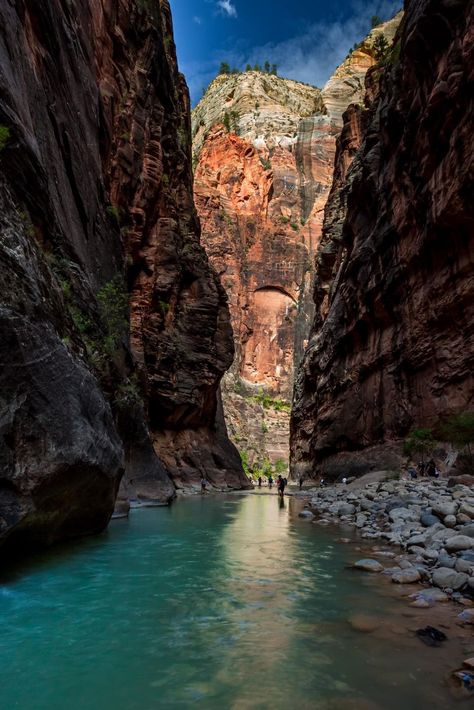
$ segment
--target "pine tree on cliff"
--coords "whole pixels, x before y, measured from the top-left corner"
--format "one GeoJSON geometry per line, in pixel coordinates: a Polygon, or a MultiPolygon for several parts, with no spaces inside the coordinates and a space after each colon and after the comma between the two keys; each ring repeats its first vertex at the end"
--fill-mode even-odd
{"type": "Polygon", "coordinates": [[[269,61],[267,60],[264,65],[264,70],[266,73],[270,73],[271,66],[269,61]]]}
{"type": "Polygon", "coordinates": [[[387,40],[383,34],[379,34],[375,40],[373,46],[373,50],[376,58],[379,62],[384,60],[387,58],[390,46],[387,40]]]}
{"type": "Polygon", "coordinates": [[[272,74],[276,76],[277,74],[278,76],[278,69],[277,64],[272,64],[271,73],[272,74]]]}
{"type": "Polygon", "coordinates": [[[230,65],[226,62],[221,62],[219,70],[219,74],[230,74],[231,70],[230,69],[230,65]]]}

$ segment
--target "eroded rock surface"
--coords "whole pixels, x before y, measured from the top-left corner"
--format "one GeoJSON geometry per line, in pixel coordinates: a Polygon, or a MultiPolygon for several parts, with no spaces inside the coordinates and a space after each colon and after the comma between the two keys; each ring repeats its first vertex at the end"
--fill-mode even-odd
{"type": "Polygon", "coordinates": [[[472,191],[473,155],[472,148],[473,2],[434,2],[430,0],[409,0],[402,29],[385,71],[371,70],[367,76],[367,110],[352,106],[345,115],[345,123],[339,147],[335,186],[328,205],[315,278],[316,313],[305,359],[297,382],[292,433],[294,469],[311,475],[318,465],[329,471],[338,452],[345,452],[345,470],[350,474],[350,452],[385,451],[385,443],[403,438],[412,427],[436,425],[440,418],[473,407],[472,363],[474,348],[472,337],[474,293],[472,276],[474,212],[469,195],[472,191]],[[361,149],[354,160],[354,153],[362,139],[361,149]]]}
{"type": "Polygon", "coordinates": [[[134,0],[64,3],[48,1],[14,3],[0,1],[0,161],[2,175],[0,189],[0,354],[0,537],[13,545],[49,542],[61,537],[95,532],[107,525],[124,469],[123,498],[165,502],[175,494],[172,475],[180,486],[184,467],[188,484],[196,485],[212,459],[211,479],[221,487],[247,485],[238,456],[216,419],[219,379],[232,361],[233,343],[225,294],[199,243],[200,235],[192,195],[189,101],[184,81],[177,71],[168,1],[153,6],[134,0]]]}

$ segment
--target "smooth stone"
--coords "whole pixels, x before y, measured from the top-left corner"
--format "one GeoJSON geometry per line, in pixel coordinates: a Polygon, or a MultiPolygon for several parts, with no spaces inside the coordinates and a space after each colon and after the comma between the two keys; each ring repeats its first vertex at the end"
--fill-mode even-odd
{"type": "Polygon", "coordinates": [[[443,602],[447,602],[449,599],[448,595],[440,589],[434,588],[430,588],[428,589],[424,589],[418,592],[415,592],[411,597],[417,598],[422,598],[427,601],[432,603],[443,602]]]}
{"type": "Polygon", "coordinates": [[[465,525],[463,524],[467,524],[471,522],[471,519],[466,515],[462,513],[458,513],[458,515],[456,517],[458,524],[465,525]]]}
{"type": "Polygon", "coordinates": [[[464,609],[458,616],[457,618],[461,621],[465,623],[472,624],[474,624],[474,609],[464,609]]]}
{"type": "Polygon", "coordinates": [[[392,582],[400,584],[407,584],[414,583],[420,581],[421,577],[419,572],[416,568],[412,567],[411,568],[401,569],[399,572],[395,572],[392,576],[392,582]]]}
{"type": "Polygon", "coordinates": [[[420,598],[410,603],[411,608],[412,607],[419,608],[429,608],[433,605],[426,600],[422,598],[420,598]]]}
{"type": "Polygon", "coordinates": [[[341,517],[342,516],[352,515],[354,514],[356,509],[354,505],[349,503],[345,504],[344,503],[339,505],[339,509],[337,514],[341,517]]]}
{"type": "Polygon", "coordinates": [[[434,585],[442,589],[447,589],[449,588],[455,590],[462,588],[468,582],[468,576],[464,573],[457,572],[453,569],[441,567],[434,570],[432,580],[434,585]]]}
{"type": "Polygon", "coordinates": [[[459,572],[463,572],[469,574],[470,574],[473,569],[474,571],[474,564],[467,560],[461,559],[463,558],[458,558],[455,563],[455,569],[459,572]]]}
{"type": "Polygon", "coordinates": [[[423,526],[426,527],[430,527],[439,523],[439,519],[435,516],[429,513],[423,513],[420,517],[420,521],[423,526]]]}
{"type": "Polygon", "coordinates": [[[465,502],[464,502],[460,504],[459,513],[463,514],[467,516],[471,519],[474,519],[474,506],[469,504],[465,502]]]}
{"type": "Polygon", "coordinates": [[[310,519],[314,518],[314,514],[311,511],[307,510],[303,510],[299,513],[299,517],[305,519],[310,519]]]}
{"type": "Polygon", "coordinates": [[[444,518],[443,522],[446,527],[450,528],[454,528],[457,524],[457,520],[455,515],[449,515],[444,518]]]}
{"type": "Polygon", "coordinates": [[[474,539],[466,535],[456,535],[446,540],[445,546],[448,551],[461,551],[468,550],[474,548],[474,539]]]}
{"type": "Polygon", "coordinates": [[[463,527],[459,530],[460,534],[470,536],[468,537],[474,538],[474,523],[470,523],[472,524],[463,525],[463,527]]]}
{"type": "Polygon", "coordinates": [[[438,560],[438,566],[440,567],[454,569],[456,561],[456,558],[452,557],[447,554],[443,552],[442,551],[439,555],[438,560]]]}
{"type": "Polygon", "coordinates": [[[438,501],[432,503],[432,510],[434,514],[439,516],[443,518],[449,515],[455,515],[457,511],[458,507],[457,503],[453,501],[438,501]]]}
{"type": "Polygon", "coordinates": [[[370,616],[363,614],[359,614],[352,616],[349,620],[349,624],[354,630],[359,631],[365,633],[370,633],[376,630],[380,625],[380,621],[370,616]]]}
{"type": "Polygon", "coordinates": [[[360,570],[377,573],[382,571],[384,569],[382,564],[376,560],[367,558],[366,559],[362,559],[354,563],[353,567],[360,570]]]}
{"type": "Polygon", "coordinates": [[[467,560],[473,563],[474,563],[474,551],[463,551],[465,552],[461,552],[460,557],[462,559],[467,560]]]}

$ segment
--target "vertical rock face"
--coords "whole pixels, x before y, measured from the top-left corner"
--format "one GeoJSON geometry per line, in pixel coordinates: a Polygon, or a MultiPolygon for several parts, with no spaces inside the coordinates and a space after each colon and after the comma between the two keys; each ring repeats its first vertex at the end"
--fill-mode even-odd
{"type": "Polygon", "coordinates": [[[317,469],[337,473],[342,460],[345,473],[368,464],[387,465],[387,443],[401,439],[413,426],[432,426],[448,414],[473,407],[473,333],[474,283],[472,277],[474,246],[472,115],[474,8],[473,2],[408,0],[402,29],[384,71],[372,70],[367,77],[368,108],[352,107],[345,115],[343,132],[339,143],[334,186],[327,206],[323,235],[317,261],[315,284],[316,313],[306,355],[297,380],[292,431],[293,470],[310,473],[317,469]]]}
{"type": "Polygon", "coordinates": [[[350,102],[363,100],[363,77],[369,66],[375,65],[373,43],[378,34],[384,33],[391,42],[399,17],[375,29],[338,70],[322,92],[316,88],[261,72],[252,71],[237,75],[221,75],[214,80],[193,113],[193,150],[196,167],[194,186],[196,204],[203,227],[203,243],[229,297],[236,349],[235,364],[224,385],[224,406],[234,440],[252,459],[288,460],[289,410],[295,365],[302,357],[314,311],[311,294],[314,258],[320,241],[325,207],[332,181],[336,140],[340,130],[342,112],[350,102]]]}
{"type": "Polygon", "coordinates": [[[203,243],[228,295],[236,347],[236,361],[224,388],[224,404],[233,437],[250,456],[250,462],[288,460],[289,403],[292,391],[295,348],[302,353],[308,315],[303,308],[309,287],[312,258],[320,236],[323,210],[332,175],[336,128],[322,112],[321,94],[318,89],[257,72],[247,72],[241,76],[217,77],[193,114],[194,152],[199,154],[194,186],[196,204],[203,227],[203,243]],[[230,131],[222,123],[233,123],[230,131]],[[265,392],[265,407],[261,396],[265,392]]]}
{"type": "Polygon", "coordinates": [[[246,482],[237,456],[219,423],[217,393],[219,379],[232,360],[232,340],[225,295],[199,244],[199,228],[192,199],[188,96],[176,66],[168,2],[153,5],[136,0],[60,3],[55,0],[26,0],[15,4],[0,0],[0,370],[0,541],[29,546],[102,529],[112,513],[121,476],[125,470],[124,495],[164,501],[175,495],[169,475],[195,482],[208,465],[215,482],[239,486],[246,482]],[[131,322],[131,344],[128,335],[128,299],[131,322]]]}

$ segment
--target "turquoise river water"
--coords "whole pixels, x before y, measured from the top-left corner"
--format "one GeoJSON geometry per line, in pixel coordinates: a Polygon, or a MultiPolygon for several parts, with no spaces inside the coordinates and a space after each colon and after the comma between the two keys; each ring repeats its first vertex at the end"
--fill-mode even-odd
{"type": "Polygon", "coordinates": [[[248,493],[218,497],[208,496],[181,500],[169,508],[134,510],[128,520],[113,521],[104,535],[52,550],[4,574],[0,579],[0,707],[4,710],[151,710],[157,708],[305,709],[416,710],[452,707],[437,669],[439,649],[426,648],[406,630],[399,612],[407,607],[362,575],[346,568],[354,553],[349,546],[336,543],[336,533],[297,518],[296,502],[287,498],[282,509],[275,495],[248,493]],[[350,625],[349,618],[369,613],[379,619],[382,631],[363,633],[350,625]]]}

